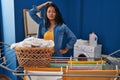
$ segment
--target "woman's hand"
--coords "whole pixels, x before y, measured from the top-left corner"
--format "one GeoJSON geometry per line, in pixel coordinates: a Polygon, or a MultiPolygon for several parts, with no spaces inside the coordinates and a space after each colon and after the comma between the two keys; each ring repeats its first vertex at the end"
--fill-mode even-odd
{"type": "Polygon", "coordinates": [[[48,1],[44,3],[44,6],[46,6],[52,3],[51,1],[48,1]]]}
{"type": "Polygon", "coordinates": [[[64,48],[66,49],[61,49],[58,51],[62,54],[64,54],[68,52],[69,50],[69,48],[64,48]]]}
{"type": "Polygon", "coordinates": [[[48,1],[44,3],[38,6],[37,5],[37,10],[39,10],[43,7],[48,5],[52,3],[51,1],[48,1]]]}

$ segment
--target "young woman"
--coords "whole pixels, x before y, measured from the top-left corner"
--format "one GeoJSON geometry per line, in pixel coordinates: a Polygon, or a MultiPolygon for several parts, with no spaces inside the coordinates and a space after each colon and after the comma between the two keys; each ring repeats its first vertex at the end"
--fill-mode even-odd
{"type": "Polygon", "coordinates": [[[44,38],[46,40],[53,40],[55,44],[55,54],[54,52],[53,56],[58,57],[63,57],[63,54],[67,53],[69,50],[69,49],[73,48],[74,45],[76,41],[76,37],[73,33],[67,26],[68,25],[65,25],[60,12],[56,5],[51,2],[46,2],[38,6],[34,6],[29,12],[30,15],[33,20],[39,24],[38,38],[44,38]],[[44,18],[41,16],[36,15],[36,13],[40,12],[41,8],[44,8],[42,7],[46,7],[45,14],[45,18],[44,18]],[[64,37],[66,37],[67,43],[66,42],[66,47],[63,49],[62,49],[64,37]]]}

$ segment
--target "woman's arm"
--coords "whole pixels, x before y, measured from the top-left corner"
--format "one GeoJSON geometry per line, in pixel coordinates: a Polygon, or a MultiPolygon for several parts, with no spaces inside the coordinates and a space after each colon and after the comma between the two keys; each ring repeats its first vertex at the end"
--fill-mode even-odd
{"type": "Polygon", "coordinates": [[[63,26],[68,39],[66,40],[69,40],[66,45],[66,48],[64,49],[59,50],[60,53],[63,54],[67,53],[69,50],[69,49],[73,48],[75,43],[77,39],[73,32],[64,24],[61,26],[63,26]]]}
{"type": "Polygon", "coordinates": [[[43,20],[41,16],[40,17],[36,14],[39,12],[40,12],[41,8],[45,7],[46,6],[51,3],[53,2],[48,1],[50,2],[46,2],[40,5],[36,6],[34,6],[31,10],[30,8],[29,14],[34,21],[39,24],[42,20],[43,20]]]}
{"type": "Polygon", "coordinates": [[[70,48],[69,49],[73,48],[75,43],[77,40],[77,38],[73,32],[66,26],[65,27],[65,31],[67,35],[68,40],[69,40],[67,44],[66,43],[66,48],[70,48]]]}

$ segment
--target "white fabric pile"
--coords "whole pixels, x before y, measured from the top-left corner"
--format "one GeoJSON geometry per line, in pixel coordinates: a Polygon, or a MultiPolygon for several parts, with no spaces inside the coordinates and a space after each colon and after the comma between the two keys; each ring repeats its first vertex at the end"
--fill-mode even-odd
{"type": "Polygon", "coordinates": [[[11,46],[11,50],[12,49],[16,47],[34,47],[32,46],[37,47],[45,48],[54,47],[54,41],[50,40],[46,40],[33,37],[28,37],[30,38],[27,38],[22,41],[17,43],[13,43],[11,46]]]}

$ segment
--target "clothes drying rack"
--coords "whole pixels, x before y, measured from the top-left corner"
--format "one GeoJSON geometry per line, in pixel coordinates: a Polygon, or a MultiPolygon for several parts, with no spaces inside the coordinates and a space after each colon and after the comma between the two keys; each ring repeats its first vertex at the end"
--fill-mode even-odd
{"type": "MultiPolygon", "coordinates": [[[[12,73],[14,74],[12,75],[19,76],[22,78],[25,76],[75,76],[90,77],[102,77],[106,78],[110,77],[115,79],[113,80],[119,80],[120,78],[120,73],[118,73],[118,74],[114,76],[104,75],[100,76],[102,75],[89,75],[73,74],[62,74],[64,75],[58,74],[53,74],[55,75],[51,74],[33,74],[25,73],[24,70],[25,72],[24,68],[23,68],[18,65],[17,67],[13,68],[10,67],[10,66],[15,64],[16,63],[17,65],[16,60],[17,62],[16,55],[14,49],[10,49],[10,45],[6,43],[2,42],[0,42],[0,67],[5,69],[6,70],[10,71],[12,73]],[[12,58],[14,60],[9,60],[12,58]]],[[[111,56],[112,55],[116,53],[120,52],[120,50],[116,50],[118,51],[113,52],[111,55],[105,55],[101,56],[101,59],[105,59],[108,63],[106,64],[110,65],[110,67],[112,70],[116,70],[116,72],[119,72],[120,68],[120,66],[115,67],[117,66],[114,65],[120,65],[120,58],[117,58],[113,59],[112,57],[112,60],[115,60],[115,62],[111,61],[111,56]]],[[[62,60],[60,61],[60,59],[65,59],[64,62],[65,63],[67,61],[72,59],[73,60],[77,58],[73,57],[61,57],[63,58],[59,57],[52,57],[51,59],[51,63],[53,61],[58,61],[63,62],[62,60]]],[[[68,68],[67,67],[69,66],[66,66],[66,72],[68,68]]],[[[61,72],[62,70],[62,66],[60,70],[61,72]]]]}

